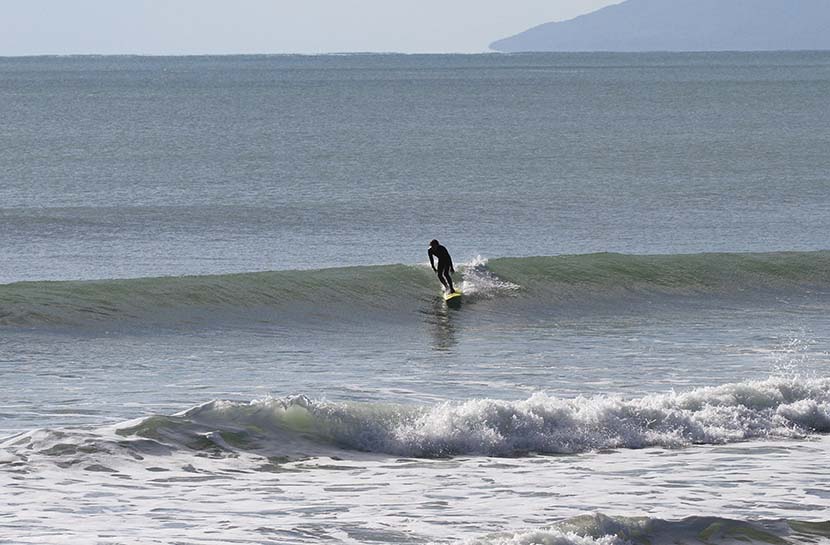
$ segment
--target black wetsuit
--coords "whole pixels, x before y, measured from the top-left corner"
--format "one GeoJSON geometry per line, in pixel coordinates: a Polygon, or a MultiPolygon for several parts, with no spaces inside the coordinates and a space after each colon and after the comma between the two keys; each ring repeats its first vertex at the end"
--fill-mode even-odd
{"type": "Polygon", "coordinates": [[[450,272],[455,270],[449,253],[445,247],[439,244],[434,250],[431,246],[428,252],[431,266],[437,273],[438,277],[441,282],[450,292],[454,292],[454,289],[450,272]],[[434,256],[438,260],[437,269],[433,260],[434,256]]]}

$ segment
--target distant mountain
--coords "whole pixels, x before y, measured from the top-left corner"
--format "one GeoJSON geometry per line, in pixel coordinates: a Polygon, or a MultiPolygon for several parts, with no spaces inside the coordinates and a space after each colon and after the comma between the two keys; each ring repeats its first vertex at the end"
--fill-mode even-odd
{"type": "Polygon", "coordinates": [[[547,23],[493,43],[490,47],[496,51],[509,52],[532,51],[624,51],[823,50],[830,49],[830,0],[628,0],[567,21],[547,23]]]}

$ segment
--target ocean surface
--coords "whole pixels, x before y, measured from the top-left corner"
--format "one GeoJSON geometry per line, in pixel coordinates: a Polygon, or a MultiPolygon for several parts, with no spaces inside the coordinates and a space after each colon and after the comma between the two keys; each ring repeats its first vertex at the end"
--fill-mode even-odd
{"type": "Polygon", "coordinates": [[[0,522],[0,544],[349,544],[605,545],[830,543],[830,53],[251,56],[167,58],[125,57],[0,58],[0,522]],[[425,253],[433,237],[452,252],[462,303],[446,305],[425,253]]]}

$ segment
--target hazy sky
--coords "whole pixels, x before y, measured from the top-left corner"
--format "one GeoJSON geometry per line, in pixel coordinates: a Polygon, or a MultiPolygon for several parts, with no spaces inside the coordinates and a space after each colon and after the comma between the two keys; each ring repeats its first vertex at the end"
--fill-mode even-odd
{"type": "Polygon", "coordinates": [[[0,56],[51,54],[117,54],[304,53],[363,51],[429,52],[482,52],[493,41],[545,22],[568,19],[621,0],[205,0],[0,0],[0,56]]]}

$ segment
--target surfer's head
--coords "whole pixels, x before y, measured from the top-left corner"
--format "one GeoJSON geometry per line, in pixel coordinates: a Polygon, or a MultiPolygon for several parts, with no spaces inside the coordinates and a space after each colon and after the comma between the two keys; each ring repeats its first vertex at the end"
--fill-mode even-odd
{"type": "Polygon", "coordinates": [[[437,248],[439,245],[439,241],[436,239],[432,239],[429,244],[432,249],[437,248]]]}

